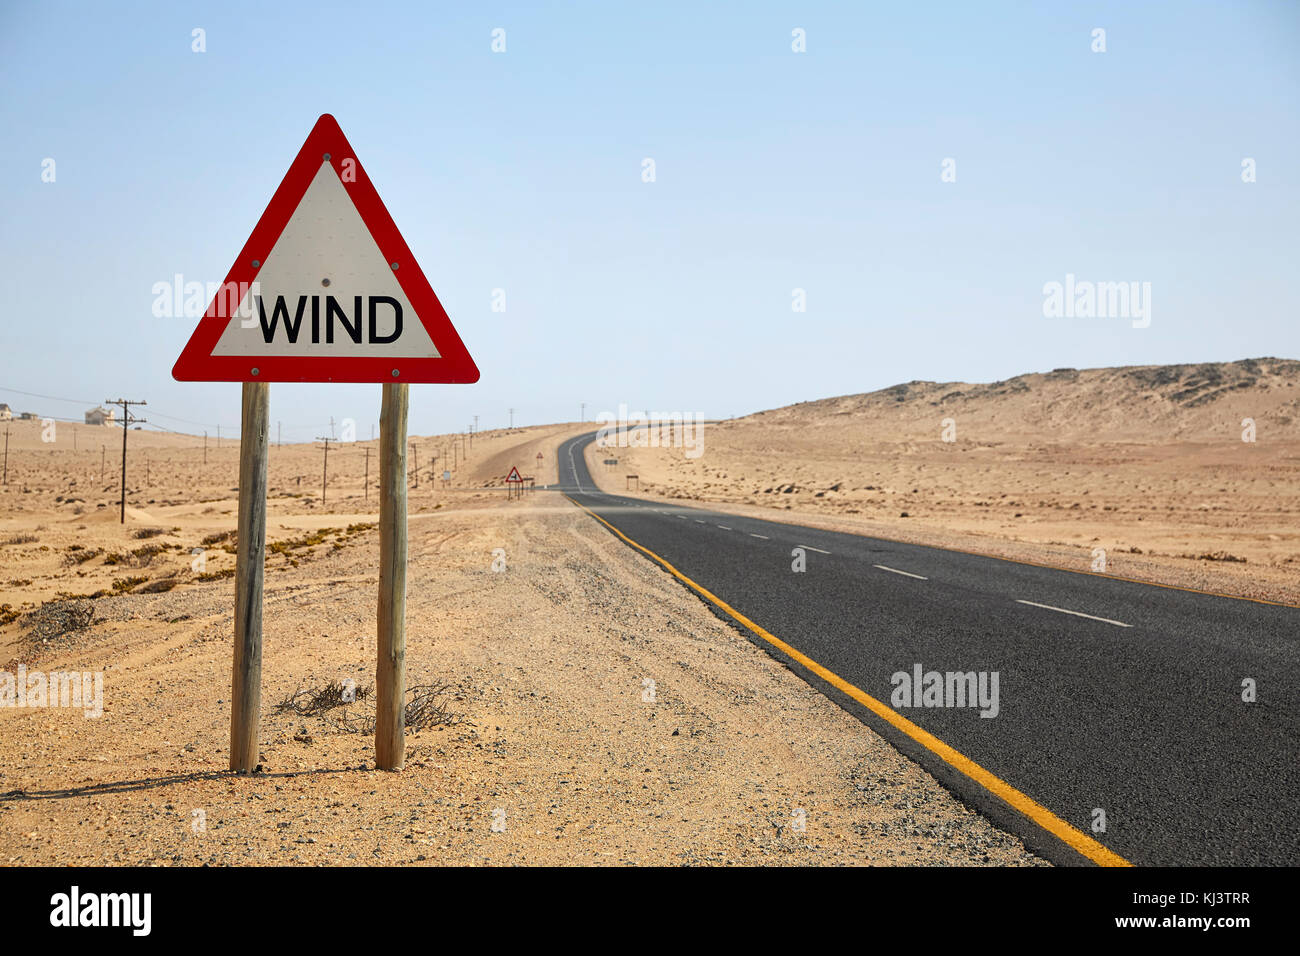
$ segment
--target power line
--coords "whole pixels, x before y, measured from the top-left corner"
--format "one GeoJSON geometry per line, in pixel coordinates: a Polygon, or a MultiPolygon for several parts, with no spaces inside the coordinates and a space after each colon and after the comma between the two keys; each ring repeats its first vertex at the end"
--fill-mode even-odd
{"type": "MultiPolygon", "coordinates": [[[[42,399],[86,406],[94,406],[101,403],[90,400],[48,395],[40,393],[34,393],[14,388],[0,383],[0,392],[10,392],[28,397],[34,397],[42,399]]],[[[211,423],[201,422],[154,411],[155,416],[201,427],[212,427],[211,423]]],[[[77,419],[64,419],[57,416],[42,416],[57,421],[77,422],[77,419]]],[[[163,431],[172,431],[159,426],[154,426],[163,431]]],[[[175,434],[186,434],[178,432],[171,432],[175,434]]],[[[145,420],[138,420],[143,424],[145,420]]]]}
{"type": "Polygon", "coordinates": [[[35,393],[27,392],[4,385],[0,385],[0,391],[11,392],[29,397],[35,397],[50,400],[87,405],[95,405],[99,403],[87,400],[72,399],[35,393]]]}

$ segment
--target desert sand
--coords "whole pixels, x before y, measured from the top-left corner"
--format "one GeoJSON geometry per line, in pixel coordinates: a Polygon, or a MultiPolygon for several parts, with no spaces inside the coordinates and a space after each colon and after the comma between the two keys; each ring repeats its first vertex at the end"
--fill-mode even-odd
{"type": "MultiPolygon", "coordinates": [[[[588,449],[589,470],[605,490],[655,499],[706,502],[725,510],[893,539],[967,550],[1037,563],[1300,606],[1300,361],[1264,359],[1198,365],[1057,370],[989,384],[912,382],[869,393],[812,401],[704,426],[701,454],[693,458],[683,446],[588,449]]],[[[658,438],[641,432],[629,445],[658,438]]]]}
{"type": "MultiPolygon", "coordinates": [[[[117,474],[121,430],[80,426],[58,426],[55,443],[42,442],[38,423],[12,424],[8,482],[0,493],[0,670],[102,672],[102,716],[67,707],[0,707],[0,862],[11,864],[246,864],[547,863],[1040,864],[1021,844],[960,803],[926,773],[713,615],[700,601],[554,491],[507,502],[501,481],[511,465],[553,483],[555,446],[591,424],[481,433],[449,484],[430,483],[427,466],[410,492],[407,687],[424,686],[440,717],[407,737],[407,765],[400,774],[375,771],[365,692],[374,675],[378,537],[373,442],[332,446],[323,505],[320,445],[271,449],[260,772],[240,778],[227,772],[238,446],[188,437],[132,430],[126,523],[118,523],[117,474]],[[284,706],[299,692],[339,687],[351,679],[359,700],[306,715],[284,706]]],[[[422,460],[459,437],[413,437],[422,460]]]]}

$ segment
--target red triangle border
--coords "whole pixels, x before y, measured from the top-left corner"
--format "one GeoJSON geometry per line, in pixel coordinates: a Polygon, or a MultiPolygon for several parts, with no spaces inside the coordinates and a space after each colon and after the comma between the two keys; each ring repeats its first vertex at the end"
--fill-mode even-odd
{"type": "Polygon", "coordinates": [[[480,372],[333,115],[323,113],[317,121],[232,266],[222,287],[253,283],[261,269],[252,262],[265,262],[317,173],[325,154],[386,260],[400,265],[393,275],[440,353],[438,358],[254,356],[213,356],[212,352],[230,319],[218,314],[221,292],[213,299],[174,366],[172,374],[177,381],[225,381],[385,383],[475,383],[480,372]],[[343,181],[343,162],[355,160],[355,180],[343,181]]]}

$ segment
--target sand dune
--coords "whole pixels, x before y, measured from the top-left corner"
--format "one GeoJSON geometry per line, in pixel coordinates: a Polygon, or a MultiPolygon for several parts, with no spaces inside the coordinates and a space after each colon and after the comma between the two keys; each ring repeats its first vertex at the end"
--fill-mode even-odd
{"type": "Polygon", "coordinates": [[[637,473],[642,493],[650,497],[707,501],[764,514],[786,513],[794,520],[897,538],[983,551],[1079,569],[1095,568],[1102,550],[1107,573],[1300,604],[1300,361],[1265,358],[1225,363],[1052,371],[986,384],[912,382],[868,393],[800,403],[705,427],[703,454],[692,459],[680,447],[618,448],[619,467],[611,470],[598,464],[607,452],[591,451],[592,473],[611,491],[624,491],[626,474],[637,473]]]}

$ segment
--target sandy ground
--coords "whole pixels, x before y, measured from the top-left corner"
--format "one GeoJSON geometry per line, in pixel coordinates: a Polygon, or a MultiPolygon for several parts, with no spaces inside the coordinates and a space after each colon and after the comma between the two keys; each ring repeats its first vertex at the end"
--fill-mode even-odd
{"type": "MultiPolygon", "coordinates": [[[[245,778],[226,773],[233,598],[230,571],[237,452],[233,444],[203,453],[194,440],[132,432],[129,439],[151,455],[149,481],[132,478],[126,525],[117,524],[110,478],[100,481],[100,449],[45,447],[30,435],[11,446],[10,482],[0,499],[1,668],[103,672],[103,716],[68,707],[0,708],[0,862],[11,864],[779,863],[800,864],[1037,864],[1020,843],[962,805],[915,765],[715,617],[698,600],[557,494],[542,491],[509,503],[498,481],[511,465],[532,461],[539,484],[554,480],[554,448],[580,425],[481,434],[450,486],[411,489],[408,684],[433,686],[449,721],[409,735],[407,768],[398,775],[373,770],[373,737],[363,732],[366,700],[308,717],[276,708],[295,692],[351,679],[363,690],[374,674],[377,569],[372,453],[369,499],[362,488],[365,443],[333,449],[327,503],[319,504],[321,448],[288,445],[272,454],[263,683],[262,772],[245,778]]],[[[450,438],[412,439],[444,448],[450,438]]]]}
{"type": "Polygon", "coordinates": [[[588,450],[590,471],[605,490],[664,500],[707,502],[736,513],[1001,556],[1084,571],[1104,573],[1300,606],[1300,362],[1262,359],[1232,363],[1123,369],[1065,370],[985,385],[912,383],[874,393],[805,403],[703,427],[702,452],[693,458],[677,436],[661,430],[666,447],[634,447],[631,442],[660,440],[643,432],[623,446],[588,450]],[[1247,418],[1254,424],[1254,441],[1242,441],[1247,418]]]}
{"type": "MultiPolygon", "coordinates": [[[[121,428],[59,425],[49,443],[39,422],[3,422],[10,429],[7,485],[0,486],[0,616],[31,610],[41,602],[60,597],[147,591],[234,572],[234,550],[231,538],[238,506],[238,441],[196,438],[192,436],[132,430],[128,437],[126,523],[120,523],[121,428]]],[[[323,444],[271,446],[268,493],[268,538],[273,570],[279,557],[291,568],[296,551],[318,530],[377,521],[377,441],[330,444],[327,466],[323,444]]],[[[408,507],[412,516],[505,496],[503,480],[513,466],[542,485],[557,480],[553,449],[560,439],[584,430],[577,424],[482,432],[475,436],[409,436],[408,507]],[[418,478],[413,463],[417,455],[421,464],[418,478]]],[[[0,637],[0,664],[6,659],[0,637]]]]}

